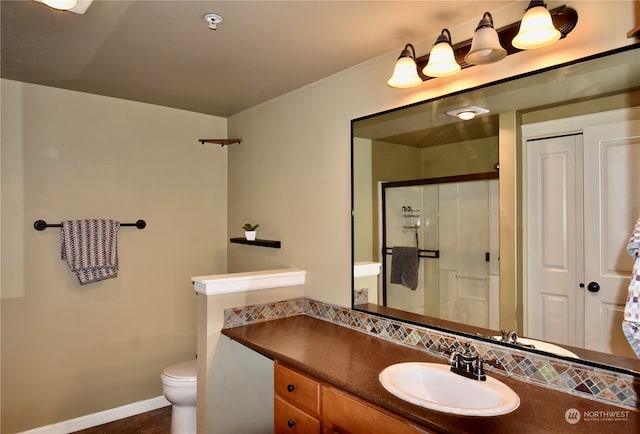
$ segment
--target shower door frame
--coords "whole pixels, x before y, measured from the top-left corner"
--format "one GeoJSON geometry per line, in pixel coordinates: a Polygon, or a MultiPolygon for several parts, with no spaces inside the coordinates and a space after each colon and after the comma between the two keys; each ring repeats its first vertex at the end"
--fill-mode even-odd
{"type": "MultiPolygon", "coordinates": [[[[386,208],[386,189],[391,188],[418,186],[453,183],[470,181],[491,180],[495,180],[499,179],[499,171],[488,172],[440,177],[398,181],[381,182],[381,201],[380,210],[381,244],[380,255],[382,267],[381,266],[382,305],[387,307],[387,276],[388,272],[386,264],[386,257],[390,248],[386,242],[387,237],[386,230],[387,223],[386,208]]],[[[419,250],[420,258],[439,258],[439,250],[419,250]]]]}

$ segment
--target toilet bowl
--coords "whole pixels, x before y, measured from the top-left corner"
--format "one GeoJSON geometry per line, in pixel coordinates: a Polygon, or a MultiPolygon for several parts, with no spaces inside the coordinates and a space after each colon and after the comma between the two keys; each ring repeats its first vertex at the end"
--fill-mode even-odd
{"type": "Polygon", "coordinates": [[[171,434],[196,434],[196,408],[197,386],[197,361],[193,360],[172,365],[166,368],[161,375],[161,380],[163,387],[163,393],[166,399],[172,404],[171,421],[171,434]]]}

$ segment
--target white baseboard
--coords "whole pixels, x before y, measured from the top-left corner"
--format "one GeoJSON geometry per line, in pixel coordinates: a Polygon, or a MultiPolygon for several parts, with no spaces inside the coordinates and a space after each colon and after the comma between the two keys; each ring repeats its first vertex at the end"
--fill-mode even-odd
{"type": "Polygon", "coordinates": [[[26,434],[65,434],[92,427],[157,409],[171,405],[163,395],[158,397],[136,402],[126,405],[73,419],[29,430],[22,433],[26,434]]]}

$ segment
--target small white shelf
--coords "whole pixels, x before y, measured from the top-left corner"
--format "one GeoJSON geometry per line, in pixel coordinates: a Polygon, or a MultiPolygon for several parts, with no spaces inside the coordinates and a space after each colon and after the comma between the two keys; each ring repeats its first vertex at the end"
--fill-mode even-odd
{"type": "Polygon", "coordinates": [[[292,268],[285,269],[267,270],[250,272],[234,273],[192,277],[194,288],[197,293],[209,296],[250,291],[273,288],[303,285],[305,283],[306,271],[292,268]]]}

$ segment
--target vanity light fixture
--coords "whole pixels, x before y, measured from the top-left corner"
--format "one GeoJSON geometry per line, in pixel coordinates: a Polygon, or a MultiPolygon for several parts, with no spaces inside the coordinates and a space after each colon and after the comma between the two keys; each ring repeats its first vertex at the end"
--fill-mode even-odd
{"type": "Polygon", "coordinates": [[[69,10],[73,8],[77,5],[77,0],[42,0],[43,3],[52,8],[62,10],[69,10]]]}
{"type": "Polygon", "coordinates": [[[471,106],[466,106],[450,110],[445,113],[450,116],[457,117],[462,120],[470,120],[474,118],[478,115],[485,114],[491,111],[482,107],[470,105],[471,106]]]}
{"type": "Polygon", "coordinates": [[[464,58],[467,63],[474,65],[487,64],[496,62],[502,60],[507,54],[506,50],[501,46],[498,34],[494,28],[493,18],[489,12],[485,12],[476,29],[472,42],[471,48],[468,54],[464,58]]]}
{"type": "Polygon", "coordinates": [[[560,39],[562,34],[553,24],[551,16],[543,0],[532,0],[529,4],[522,19],[519,32],[512,41],[512,45],[517,48],[523,50],[540,48],[548,46],[554,43],[560,39]]]}
{"type": "Polygon", "coordinates": [[[516,22],[494,30],[493,25],[493,19],[490,13],[486,11],[477,27],[473,38],[452,45],[449,29],[443,29],[430,54],[416,57],[413,45],[407,44],[396,64],[396,69],[402,65],[410,79],[401,81],[402,85],[393,85],[398,82],[395,69],[392,78],[387,82],[389,86],[406,88],[420,85],[422,81],[430,80],[435,77],[443,77],[454,74],[460,70],[471,66],[496,62],[507,56],[526,49],[541,47],[543,45],[531,44],[518,46],[519,42],[527,40],[520,38],[520,33],[529,34],[530,23],[524,24],[529,15],[550,14],[550,27],[546,27],[548,32],[561,39],[567,36],[577,25],[578,17],[577,11],[571,7],[561,6],[548,11],[544,2],[540,0],[531,0],[522,22],[516,22]],[[447,74],[440,58],[444,53],[447,59],[446,63],[451,68],[447,74]],[[417,75],[422,80],[416,80],[412,66],[413,62],[417,67],[417,75]],[[497,42],[493,38],[493,33],[497,33],[497,42]]]}
{"type": "Polygon", "coordinates": [[[84,14],[93,1],[94,0],[33,0],[46,5],[52,8],[64,11],[69,11],[78,14],[84,14]]]}
{"type": "Polygon", "coordinates": [[[430,53],[428,63],[422,71],[425,75],[433,77],[444,77],[452,75],[460,71],[461,67],[456,61],[451,42],[451,35],[448,29],[444,28],[438,37],[430,53]]]}
{"type": "Polygon", "coordinates": [[[392,77],[388,80],[387,84],[391,87],[398,88],[408,88],[417,86],[423,83],[417,72],[417,67],[415,61],[415,50],[412,44],[407,44],[401,53],[396,63],[392,77]]]}

